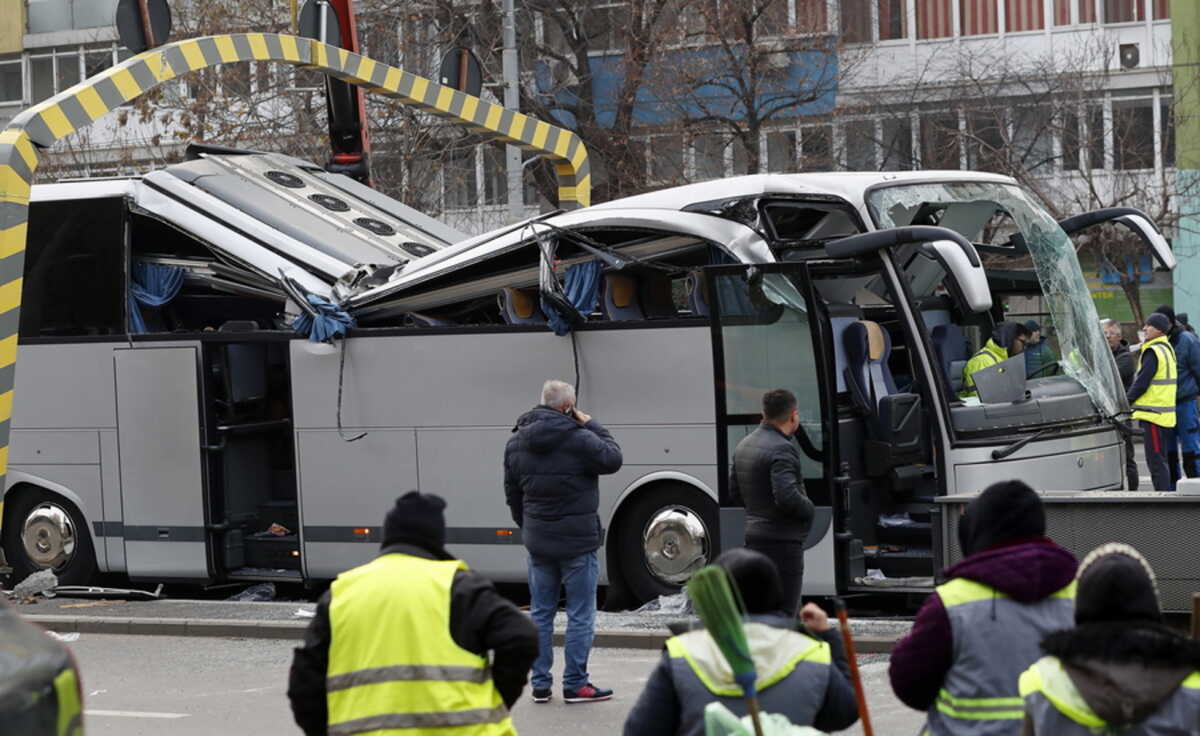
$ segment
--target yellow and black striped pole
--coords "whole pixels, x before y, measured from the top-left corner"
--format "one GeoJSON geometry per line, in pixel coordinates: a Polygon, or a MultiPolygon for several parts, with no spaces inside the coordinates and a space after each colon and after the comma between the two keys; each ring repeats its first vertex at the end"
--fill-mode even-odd
{"type": "Polygon", "coordinates": [[[17,341],[29,196],[40,149],[47,147],[161,84],[185,74],[217,65],[253,61],[278,62],[319,71],[463,126],[489,139],[516,145],[553,160],[558,177],[560,206],[566,210],[588,206],[590,199],[590,172],[586,148],[574,133],[396,68],[318,41],[286,35],[258,33],[238,33],[177,41],[139,54],[19,114],[0,135],[0,489],[5,488],[17,350],[17,341]]]}

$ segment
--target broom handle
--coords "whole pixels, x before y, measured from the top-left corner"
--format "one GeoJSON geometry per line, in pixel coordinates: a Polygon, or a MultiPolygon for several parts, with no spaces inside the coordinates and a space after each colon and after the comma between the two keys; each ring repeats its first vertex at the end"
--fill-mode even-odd
{"type": "Polygon", "coordinates": [[[756,736],[763,736],[762,726],[760,719],[760,713],[758,700],[756,696],[750,696],[745,699],[747,707],[748,713],[750,715],[756,736]]]}
{"type": "Polygon", "coordinates": [[[860,717],[862,722],[864,736],[874,736],[866,701],[863,685],[857,663],[857,659],[845,604],[840,598],[835,598],[834,603],[848,662],[860,717]]]}

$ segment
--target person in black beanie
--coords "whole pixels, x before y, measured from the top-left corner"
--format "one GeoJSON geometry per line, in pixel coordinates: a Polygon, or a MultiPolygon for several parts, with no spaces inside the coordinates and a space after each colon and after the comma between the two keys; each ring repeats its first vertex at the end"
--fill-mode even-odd
{"type": "Polygon", "coordinates": [[[295,650],[287,689],[295,720],[307,736],[330,733],[340,723],[346,731],[354,721],[389,724],[382,728],[412,729],[445,719],[447,724],[463,725],[462,717],[474,718],[469,723],[492,727],[487,733],[513,733],[509,711],[521,694],[538,650],[537,631],[530,619],[497,592],[489,580],[472,572],[445,550],[445,501],[436,495],[411,491],[399,498],[384,519],[381,554],[372,562],[341,574],[320,598],[302,645],[295,650]],[[384,699],[365,696],[364,687],[377,688],[384,683],[395,696],[384,699]],[[419,713],[405,712],[404,705],[420,702],[419,713]],[[429,672],[448,671],[444,679],[429,677],[429,672]],[[425,674],[414,678],[405,671],[416,668],[425,674]],[[392,707],[379,713],[380,701],[392,707]]]}
{"type": "Polygon", "coordinates": [[[1197,410],[1197,398],[1200,394],[1200,338],[1185,329],[1170,305],[1161,305],[1155,312],[1166,317],[1169,323],[1166,336],[1175,354],[1177,370],[1175,419],[1176,423],[1167,446],[1166,461],[1170,475],[1172,491],[1180,477],[1200,477],[1200,414],[1197,410]]]}
{"type": "Polygon", "coordinates": [[[919,611],[910,634],[899,641],[893,651],[889,674],[894,693],[909,707],[929,711],[928,730],[930,734],[1018,734],[1020,725],[1018,675],[1041,656],[1037,644],[1049,632],[1071,625],[1073,613],[1071,587],[1076,571],[1076,560],[1070,552],[1046,538],[1046,519],[1040,496],[1025,483],[1013,480],[995,483],[970,502],[958,523],[958,540],[964,559],[942,573],[946,582],[938,586],[919,611]],[[971,704],[1002,702],[1015,703],[1016,707],[972,710],[971,704]]]}
{"type": "Polygon", "coordinates": [[[1020,687],[1025,709],[1023,735],[1069,736],[1102,733],[1157,734],[1200,733],[1200,644],[1163,624],[1153,570],[1137,550],[1125,544],[1110,543],[1093,550],[1081,563],[1077,580],[1075,628],[1050,633],[1042,642],[1043,657],[1020,677],[1020,687]]]}

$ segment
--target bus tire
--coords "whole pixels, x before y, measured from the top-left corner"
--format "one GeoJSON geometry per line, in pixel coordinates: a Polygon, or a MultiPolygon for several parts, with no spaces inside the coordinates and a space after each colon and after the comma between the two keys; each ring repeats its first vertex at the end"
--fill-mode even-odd
{"type": "Polygon", "coordinates": [[[59,496],[38,488],[26,486],[8,494],[4,508],[3,545],[7,559],[13,570],[13,579],[15,583],[35,572],[45,569],[53,570],[61,585],[85,585],[91,582],[97,568],[93,543],[85,520],[74,504],[59,496]]]}
{"type": "Polygon", "coordinates": [[[716,503],[703,492],[681,483],[669,483],[643,489],[622,509],[615,533],[615,550],[621,576],[636,600],[643,604],[660,596],[677,593],[692,573],[711,561],[717,546],[716,540],[718,511],[716,503]]]}

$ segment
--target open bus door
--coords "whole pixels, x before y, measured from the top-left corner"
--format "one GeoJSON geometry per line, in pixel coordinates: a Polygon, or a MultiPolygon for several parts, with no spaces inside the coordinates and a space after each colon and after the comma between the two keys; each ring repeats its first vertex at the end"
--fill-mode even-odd
{"type": "Polygon", "coordinates": [[[730,497],[729,478],[732,455],[737,443],[761,423],[761,396],[770,389],[787,388],[798,398],[801,425],[795,436],[800,448],[805,489],[817,508],[805,545],[804,595],[836,594],[839,583],[834,572],[845,564],[834,559],[834,488],[838,465],[837,437],[834,431],[831,344],[827,320],[815,295],[806,263],[783,263],[746,266],[713,266],[704,271],[711,317],[716,412],[717,454],[722,549],[744,545],[745,512],[741,500],[730,497]]]}

